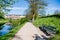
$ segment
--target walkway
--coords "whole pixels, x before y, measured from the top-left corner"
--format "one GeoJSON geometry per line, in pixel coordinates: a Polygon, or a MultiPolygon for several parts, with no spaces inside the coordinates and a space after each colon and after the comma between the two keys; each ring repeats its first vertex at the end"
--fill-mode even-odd
{"type": "Polygon", "coordinates": [[[36,38],[34,37],[37,33],[38,36],[42,38],[41,34],[42,35],[46,36],[42,31],[35,27],[32,23],[28,22],[15,34],[15,37],[11,40],[34,40],[36,38]]]}

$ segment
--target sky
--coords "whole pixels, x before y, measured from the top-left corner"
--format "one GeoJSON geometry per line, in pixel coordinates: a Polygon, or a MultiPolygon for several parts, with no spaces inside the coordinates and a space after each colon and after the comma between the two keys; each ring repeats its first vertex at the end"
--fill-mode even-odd
{"type": "MultiPolygon", "coordinates": [[[[9,14],[13,14],[24,15],[26,13],[26,9],[28,9],[28,5],[29,6],[27,2],[23,0],[18,0],[14,5],[13,3],[13,8],[7,8],[12,10],[11,11],[7,13],[9,14]]],[[[48,4],[48,6],[46,6],[46,14],[53,14],[55,10],[60,10],[60,0],[46,0],[48,4]]]]}

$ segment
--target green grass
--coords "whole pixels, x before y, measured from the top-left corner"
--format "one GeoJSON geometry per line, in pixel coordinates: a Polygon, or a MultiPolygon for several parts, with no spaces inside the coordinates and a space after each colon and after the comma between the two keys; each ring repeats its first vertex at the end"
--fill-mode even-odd
{"type": "Polygon", "coordinates": [[[20,25],[11,30],[8,34],[5,35],[0,37],[0,40],[11,40],[14,36],[19,30],[20,28],[21,30],[21,27],[26,23],[24,23],[20,25]]]}
{"type": "MultiPolygon", "coordinates": [[[[42,24],[54,26],[58,29],[56,30],[59,30],[60,32],[60,18],[54,17],[48,17],[44,18],[39,18],[35,20],[33,24],[38,27],[42,25],[42,24]]],[[[57,35],[53,38],[49,40],[60,40],[60,33],[59,34],[55,34],[57,35]]]]}
{"type": "Polygon", "coordinates": [[[8,22],[8,20],[0,19],[0,30],[2,27],[1,26],[7,22],[8,22]]]}
{"type": "Polygon", "coordinates": [[[44,18],[36,19],[33,24],[38,27],[42,25],[42,24],[54,26],[58,28],[60,31],[60,18],[52,17],[47,17],[49,18],[44,18]]]}
{"type": "Polygon", "coordinates": [[[5,23],[9,21],[7,20],[0,20],[0,24],[3,23],[5,23]]]}

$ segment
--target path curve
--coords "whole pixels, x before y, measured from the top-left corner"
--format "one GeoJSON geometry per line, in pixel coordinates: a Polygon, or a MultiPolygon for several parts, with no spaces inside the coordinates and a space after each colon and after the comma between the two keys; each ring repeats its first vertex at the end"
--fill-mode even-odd
{"type": "Polygon", "coordinates": [[[11,40],[34,40],[35,38],[34,39],[35,34],[39,35],[42,39],[41,35],[47,36],[42,32],[42,31],[35,27],[32,23],[28,22],[15,34],[15,37],[11,40]]]}

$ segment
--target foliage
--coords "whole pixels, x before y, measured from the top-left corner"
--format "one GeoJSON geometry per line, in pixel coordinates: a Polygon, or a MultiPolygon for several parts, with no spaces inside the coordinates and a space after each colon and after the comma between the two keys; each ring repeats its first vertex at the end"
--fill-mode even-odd
{"type": "Polygon", "coordinates": [[[40,18],[44,18],[53,17],[60,18],[60,14],[53,14],[53,15],[41,16],[40,17],[40,18]]]}
{"type": "Polygon", "coordinates": [[[46,6],[47,6],[46,2],[42,0],[26,0],[29,4],[29,10],[28,8],[29,12],[28,10],[29,15],[26,17],[32,19],[33,22],[34,20],[38,14],[38,10],[41,9],[42,9],[46,6]],[[30,15],[31,15],[31,16],[30,17],[30,15]]]}
{"type": "Polygon", "coordinates": [[[2,19],[0,19],[0,24],[8,22],[8,20],[2,19]]]}
{"type": "Polygon", "coordinates": [[[5,8],[8,7],[9,7],[14,4],[16,0],[0,0],[0,11],[6,10],[4,11],[9,10],[5,8]]]}
{"type": "Polygon", "coordinates": [[[60,21],[60,18],[52,17],[47,17],[49,18],[44,18],[36,19],[34,23],[36,26],[39,26],[43,24],[48,25],[50,25],[58,27],[58,30],[60,25],[59,19],[60,21]]]}
{"type": "Polygon", "coordinates": [[[15,19],[10,19],[9,21],[12,25],[16,27],[17,26],[20,24],[20,20],[19,19],[13,20],[15,19]]]}
{"type": "Polygon", "coordinates": [[[39,10],[40,17],[41,16],[46,16],[45,12],[46,14],[46,10],[44,9],[43,9],[39,10]]]}
{"type": "Polygon", "coordinates": [[[13,26],[17,26],[24,23],[28,21],[28,19],[26,18],[23,18],[19,19],[14,19],[16,20],[12,19],[9,19],[9,21],[13,26]]]}
{"type": "Polygon", "coordinates": [[[20,24],[22,24],[29,21],[28,20],[27,18],[21,18],[20,20],[20,24]]]}
{"type": "Polygon", "coordinates": [[[0,11],[0,19],[4,19],[4,12],[0,11]]]}
{"type": "Polygon", "coordinates": [[[4,13],[8,12],[9,11],[11,10],[6,8],[9,7],[11,7],[15,2],[17,0],[0,0],[0,19],[3,18],[4,20],[4,13]]]}

